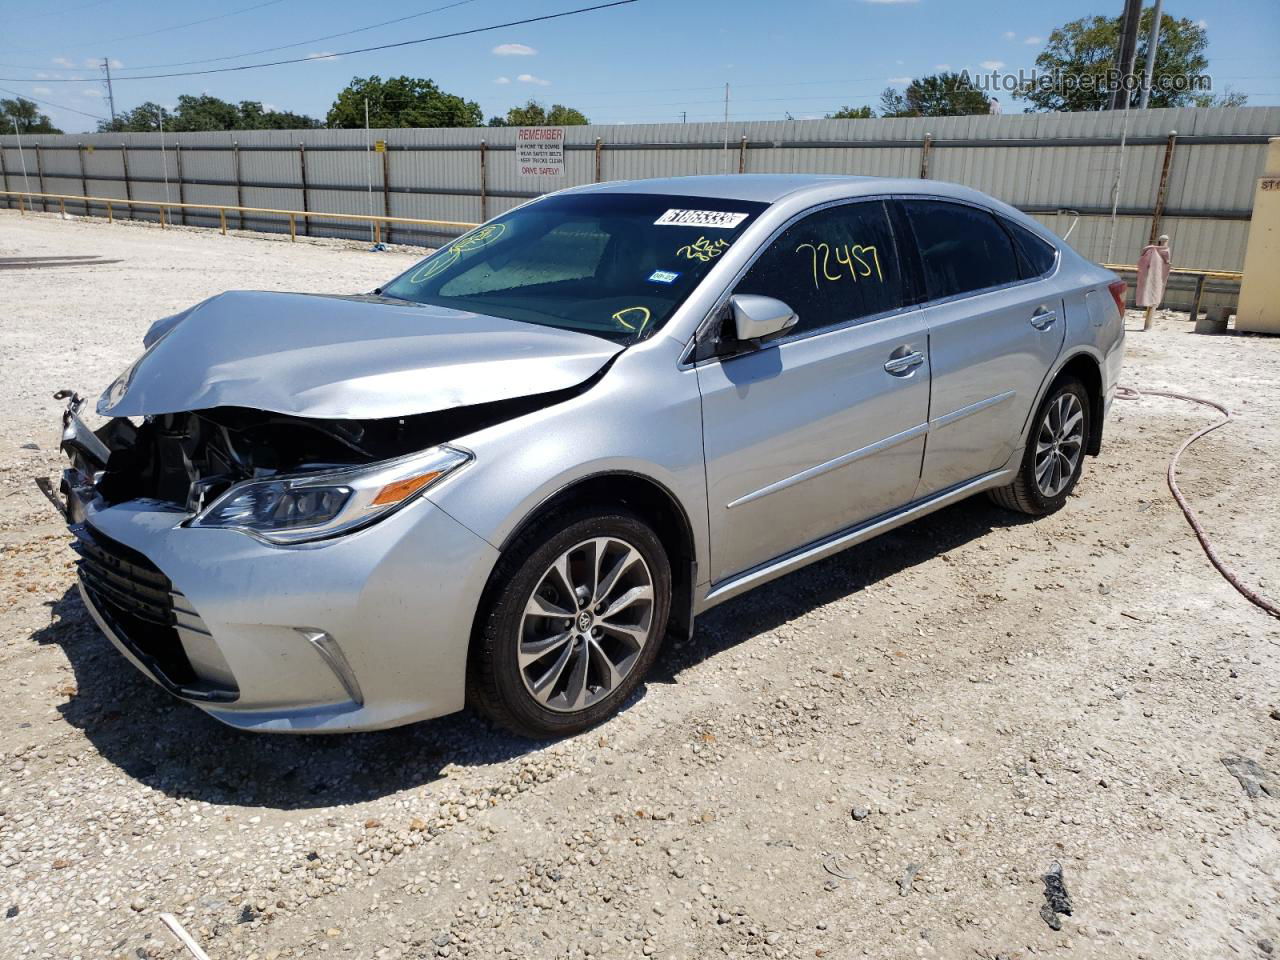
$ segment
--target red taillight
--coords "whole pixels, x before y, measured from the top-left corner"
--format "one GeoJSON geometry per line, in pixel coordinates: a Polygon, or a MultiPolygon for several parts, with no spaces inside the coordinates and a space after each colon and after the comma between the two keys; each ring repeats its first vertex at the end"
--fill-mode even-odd
{"type": "Polygon", "coordinates": [[[1111,294],[1121,316],[1125,314],[1126,307],[1125,304],[1127,289],[1127,282],[1119,279],[1108,284],[1108,289],[1111,294]]]}

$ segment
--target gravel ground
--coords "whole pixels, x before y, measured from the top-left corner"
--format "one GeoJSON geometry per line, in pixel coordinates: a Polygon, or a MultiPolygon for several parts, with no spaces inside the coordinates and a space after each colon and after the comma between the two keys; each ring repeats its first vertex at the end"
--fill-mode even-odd
{"type": "MultiPolygon", "coordinates": [[[[29,479],[56,471],[56,387],[97,393],[135,354],[149,322],[228,287],[363,291],[412,262],[412,251],[371,254],[355,244],[288,242],[0,213],[0,257],[98,255],[119,263],[1,270],[0,460],[0,957],[167,958],[184,955],[157,915],[173,911],[215,960],[309,957],[886,957],[1269,957],[1280,947],[1280,629],[1213,573],[1164,487],[1165,462],[1181,438],[1213,416],[1188,404],[1156,399],[1115,403],[1104,450],[1063,512],[1031,523],[976,498],[784,579],[704,616],[692,642],[671,648],[624,714],[588,734],[548,746],[497,735],[467,713],[382,734],[280,739],[229,731],[145,681],[98,636],[76,595],[66,534],[29,479]]],[[[1280,593],[1280,340],[1192,335],[1184,319],[1162,313],[1152,333],[1130,333],[1126,382],[1217,397],[1239,412],[1238,422],[1205,438],[1184,460],[1184,484],[1226,559],[1273,597],[1280,593]]]]}

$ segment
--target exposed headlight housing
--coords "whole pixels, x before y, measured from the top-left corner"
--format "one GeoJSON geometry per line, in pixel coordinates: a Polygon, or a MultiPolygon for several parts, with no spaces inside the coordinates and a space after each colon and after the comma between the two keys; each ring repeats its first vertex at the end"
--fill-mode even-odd
{"type": "Polygon", "coordinates": [[[233,529],[276,544],[294,544],[329,538],[358,530],[394,512],[473,458],[469,452],[445,444],[408,456],[359,467],[320,473],[281,475],[237,483],[187,523],[192,527],[233,529]]]}

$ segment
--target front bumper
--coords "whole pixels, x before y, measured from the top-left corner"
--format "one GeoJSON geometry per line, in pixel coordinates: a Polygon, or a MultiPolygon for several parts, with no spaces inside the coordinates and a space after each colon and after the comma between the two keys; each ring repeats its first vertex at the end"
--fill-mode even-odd
{"type": "Polygon", "coordinates": [[[235,531],[181,527],[185,514],[166,504],[142,500],[103,507],[81,475],[69,470],[63,486],[71,529],[77,536],[82,597],[101,629],[132,664],[169,691],[235,728],[277,732],[331,732],[385,728],[452,712],[464,706],[466,659],[474,613],[498,551],[424,498],[374,525],[345,537],[297,547],[270,546],[235,531]]]}

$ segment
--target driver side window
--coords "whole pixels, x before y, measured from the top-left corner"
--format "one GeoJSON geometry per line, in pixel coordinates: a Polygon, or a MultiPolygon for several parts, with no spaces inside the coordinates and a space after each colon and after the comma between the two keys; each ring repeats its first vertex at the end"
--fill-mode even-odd
{"type": "Polygon", "coordinates": [[[763,295],[784,301],[798,314],[799,320],[792,332],[806,332],[899,309],[905,302],[905,291],[888,214],[883,201],[865,201],[830,207],[811,214],[785,230],[754,263],[738,285],[734,293],[763,295]]]}

